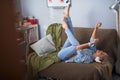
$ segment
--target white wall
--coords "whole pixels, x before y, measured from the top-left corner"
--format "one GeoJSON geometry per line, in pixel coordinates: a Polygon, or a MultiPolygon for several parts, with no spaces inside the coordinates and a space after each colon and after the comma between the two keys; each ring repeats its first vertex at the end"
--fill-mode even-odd
{"type": "MultiPolygon", "coordinates": [[[[73,26],[80,27],[94,27],[95,23],[99,21],[103,23],[102,28],[117,28],[115,27],[116,25],[116,17],[115,13],[112,12],[109,8],[114,2],[114,0],[72,0],[72,6],[70,11],[70,15],[72,19],[73,22],[73,26]]],[[[58,9],[48,8],[47,5],[47,0],[21,0],[22,11],[22,15],[25,16],[35,16],[39,21],[41,33],[40,33],[42,37],[45,35],[45,32],[49,24],[50,25],[52,23],[56,22],[61,23],[61,21],[63,14],[62,14],[64,9],[58,9]]]]}

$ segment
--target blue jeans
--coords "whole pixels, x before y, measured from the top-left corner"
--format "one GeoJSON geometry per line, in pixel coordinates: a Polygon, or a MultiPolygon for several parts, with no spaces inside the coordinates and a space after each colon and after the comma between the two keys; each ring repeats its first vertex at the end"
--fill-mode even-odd
{"type": "Polygon", "coordinates": [[[67,39],[64,44],[62,48],[59,52],[58,54],[58,58],[60,58],[62,60],[67,60],[68,59],[77,51],[76,46],[80,45],[79,44],[79,43],[75,37],[74,34],[75,36],[75,34],[72,24],[70,17],[68,17],[66,18],[66,22],[68,25],[69,29],[65,31],[67,35],[68,38],[67,39]]]}
{"type": "MultiPolygon", "coordinates": [[[[69,29],[65,30],[66,36],[67,34],[67,39],[64,44],[62,48],[59,52],[58,54],[58,58],[62,60],[67,60],[77,52],[77,56],[79,53],[78,52],[80,51],[77,51],[76,47],[81,44],[79,42],[75,37],[75,34],[72,24],[70,17],[67,17],[66,20],[67,26],[68,24],[69,29]]],[[[94,43],[93,45],[88,48],[93,52],[91,53],[94,53],[96,52],[96,46],[94,43]]],[[[93,42],[95,40],[92,38],[90,38],[90,42],[93,42]]],[[[81,55],[81,56],[85,54],[84,53],[82,54],[81,55]]]]}

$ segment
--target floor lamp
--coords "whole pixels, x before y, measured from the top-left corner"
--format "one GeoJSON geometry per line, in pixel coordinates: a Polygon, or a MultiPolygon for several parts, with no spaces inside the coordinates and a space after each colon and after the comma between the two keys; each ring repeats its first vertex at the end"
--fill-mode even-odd
{"type": "Polygon", "coordinates": [[[116,13],[116,17],[117,29],[119,37],[118,40],[118,51],[117,60],[115,66],[116,73],[120,75],[120,9],[119,11],[120,0],[116,1],[110,8],[112,10],[116,13]]]}
{"type": "Polygon", "coordinates": [[[111,10],[116,13],[116,20],[117,32],[119,29],[119,8],[120,0],[117,1],[112,5],[110,7],[111,10]]]}

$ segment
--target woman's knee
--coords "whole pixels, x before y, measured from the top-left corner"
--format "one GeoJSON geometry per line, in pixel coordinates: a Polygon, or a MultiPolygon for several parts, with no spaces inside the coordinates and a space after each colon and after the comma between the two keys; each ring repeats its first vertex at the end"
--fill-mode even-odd
{"type": "Polygon", "coordinates": [[[66,48],[68,49],[63,49],[57,53],[59,54],[57,55],[59,59],[64,60],[68,59],[69,58],[73,55],[74,55],[74,54],[77,50],[76,51],[76,46],[72,46],[70,47],[66,48]]]}
{"type": "Polygon", "coordinates": [[[66,60],[66,58],[63,53],[59,52],[57,56],[60,60],[66,60]]]}

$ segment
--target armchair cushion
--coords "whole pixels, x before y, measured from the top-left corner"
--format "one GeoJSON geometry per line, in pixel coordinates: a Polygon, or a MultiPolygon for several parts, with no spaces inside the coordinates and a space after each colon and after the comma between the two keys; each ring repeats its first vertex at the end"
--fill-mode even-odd
{"type": "Polygon", "coordinates": [[[34,43],[31,45],[29,46],[39,55],[37,56],[42,56],[52,52],[56,50],[54,42],[53,43],[51,34],[48,34],[48,35],[44,37],[38,41],[34,43]]]}

